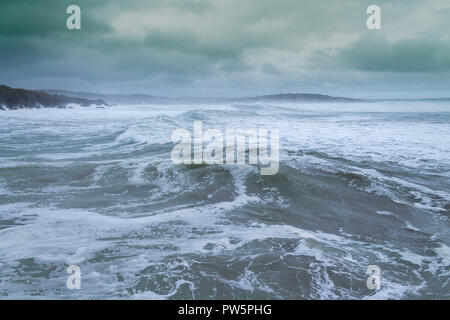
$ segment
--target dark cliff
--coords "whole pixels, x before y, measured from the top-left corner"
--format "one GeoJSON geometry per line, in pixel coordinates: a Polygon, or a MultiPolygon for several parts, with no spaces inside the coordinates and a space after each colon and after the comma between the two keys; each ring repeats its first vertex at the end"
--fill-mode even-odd
{"type": "Polygon", "coordinates": [[[103,100],[99,99],[95,100],[57,95],[52,95],[42,91],[37,91],[12,88],[4,85],[0,85],[0,109],[11,109],[34,108],[63,108],[70,104],[77,104],[83,106],[97,105],[101,106],[106,104],[103,100]]]}

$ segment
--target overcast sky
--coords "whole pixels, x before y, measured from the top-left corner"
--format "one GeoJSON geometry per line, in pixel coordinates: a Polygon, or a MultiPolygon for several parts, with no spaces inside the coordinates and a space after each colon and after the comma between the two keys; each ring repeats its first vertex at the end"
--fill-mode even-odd
{"type": "Polygon", "coordinates": [[[103,0],[0,0],[0,83],[16,87],[35,89],[61,89],[110,93],[144,93],[167,96],[243,96],[284,92],[307,92],[364,98],[389,97],[450,97],[450,0],[341,0],[318,0],[314,1],[292,0],[103,0]],[[381,7],[382,30],[369,31],[366,26],[366,7],[374,3],[381,7]],[[66,8],[73,3],[81,7],[82,29],[70,31],[66,29],[66,8]]]}

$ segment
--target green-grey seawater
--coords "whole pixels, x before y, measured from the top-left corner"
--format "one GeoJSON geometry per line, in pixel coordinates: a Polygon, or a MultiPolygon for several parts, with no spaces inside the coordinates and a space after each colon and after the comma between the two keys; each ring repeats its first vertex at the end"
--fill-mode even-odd
{"type": "Polygon", "coordinates": [[[380,102],[376,103],[334,104],[269,105],[260,104],[160,106],[114,106],[103,109],[87,108],[0,111],[0,298],[113,299],[346,299],[379,298],[410,299],[450,298],[450,102],[380,102]],[[171,160],[171,133],[178,128],[192,129],[195,120],[203,121],[204,128],[275,128],[280,130],[280,170],[275,176],[262,176],[255,165],[174,165],[171,160]],[[78,265],[81,270],[81,290],[69,290],[66,286],[68,265],[78,265]],[[370,264],[381,268],[381,290],[368,290],[366,270],[370,264]]]}

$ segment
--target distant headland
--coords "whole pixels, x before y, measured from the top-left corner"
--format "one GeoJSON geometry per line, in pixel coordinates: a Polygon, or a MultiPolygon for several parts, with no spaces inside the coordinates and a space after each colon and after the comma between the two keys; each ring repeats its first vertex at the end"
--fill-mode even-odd
{"type": "Polygon", "coordinates": [[[94,105],[101,106],[108,105],[101,99],[92,100],[83,98],[60,95],[54,95],[41,91],[28,90],[22,89],[12,88],[4,85],[0,85],[0,110],[11,109],[38,108],[64,108],[71,104],[75,104],[83,106],[87,106],[94,105]]]}
{"type": "Polygon", "coordinates": [[[83,106],[92,106],[90,105],[102,106],[124,104],[179,104],[190,103],[194,104],[199,103],[203,104],[212,103],[306,103],[322,102],[324,103],[343,102],[364,102],[362,100],[318,94],[280,93],[278,94],[236,98],[209,98],[181,97],[177,98],[169,97],[164,97],[142,94],[103,94],[57,90],[41,90],[39,91],[14,88],[4,85],[0,85],[0,109],[47,108],[64,108],[72,104],[83,106]]]}
{"type": "Polygon", "coordinates": [[[318,94],[284,93],[247,97],[230,98],[218,97],[167,97],[143,94],[103,94],[83,92],[79,92],[60,90],[43,90],[47,93],[81,98],[90,99],[101,99],[112,105],[121,104],[181,104],[190,103],[194,104],[223,103],[277,103],[299,103],[322,102],[363,102],[363,100],[343,97],[335,97],[327,95],[318,94]]]}

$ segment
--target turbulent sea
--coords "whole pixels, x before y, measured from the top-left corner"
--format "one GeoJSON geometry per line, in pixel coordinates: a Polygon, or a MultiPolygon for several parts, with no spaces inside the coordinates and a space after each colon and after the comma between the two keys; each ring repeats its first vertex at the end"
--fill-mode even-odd
{"type": "Polygon", "coordinates": [[[413,299],[450,298],[450,102],[377,102],[373,103],[279,105],[253,104],[161,106],[151,105],[99,108],[43,109],[0,111],[0,298],[111,299],[413,299]],[[192,129],[193,121],[203,121],[203,128],[274,128],[280,131],[280,167],[277,175],[263,177],[254,165],[174,165],[171,160],[171,133],[178,128],[192,129]],[[78,265],[81,271],[81,290],[69,290],[66,286],[68,265],[78,265]],[[381,290],[368,290],[366,270],[370,264],[381,268],[381,290]]]}

